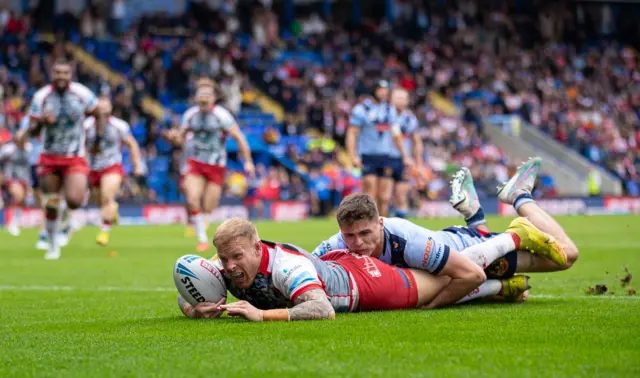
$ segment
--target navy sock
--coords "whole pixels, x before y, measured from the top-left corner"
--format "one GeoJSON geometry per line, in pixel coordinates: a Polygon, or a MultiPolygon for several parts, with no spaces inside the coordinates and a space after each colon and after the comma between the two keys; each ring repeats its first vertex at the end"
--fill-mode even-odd
{"type": "Polygon", "coordinates": [[[467,226],[472,227],[476,227],[478,226],[486,223],[485,215],[482,207],[479,208],[479,209],[474,215],[467,219],[465,219],[467,226]]]}
{"type": "Polygon", "coordinates": [[[408,214],[408,210],[404,209],[395,209],[395,216],[402,219],[407,218],[408,214]]]}
{"type": "Polygon", "coordinates": [[[518,256],[516,251],[508,253],[503,257],[496,260],[485,269],[487,279],[503,279],[512,277],[516,272],[518,256]]]}
{"type": "Polygon", "coordinates": [[[520,195],[519,195],[514,202],[514,207],[516,211],[523,205],[527,203],[535,202],[531,194],[529,193],[524,193],[520,195]]]}

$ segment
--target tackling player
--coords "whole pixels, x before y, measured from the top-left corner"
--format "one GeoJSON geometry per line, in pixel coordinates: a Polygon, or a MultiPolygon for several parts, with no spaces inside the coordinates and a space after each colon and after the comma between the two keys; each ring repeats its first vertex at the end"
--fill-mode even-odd
{"type": "Polygon", "coordinates": [[[346,138],[346,147],[354,166],[362,168],[363,184],[363,191],[375,199],[382,215],[387,216],[393,189],[394,179],[399,180],[398,174],[402,171],[390,157],[394,144],[398,151],[404,165],[412,167],[413,161],[404,147],[402,140],[402,133],[398,124],[398,118],[396,108],[387,102],[389,91],[389,84],[385,81],[379,81],[374,90],[374,95],[372,99],[367,99],[355,105],[351,112],[346,138]]]}
{"type": "MultiPolygon", "coordinates": [[[[402,88],[394,88],[391,94],[391,102],[396,108],[398,112],[398,123],[402,134],[405,151],[412,151],[415,164],[415,171],[422,172],[423,141],[419,133],[419,126],[417,118],[408,107],[409,103],[409,92],[402,88]]],[[[394,170],[393,177],[395,181],[395,188],[394,203],[395,215],[400,218],[406,218],[408,214],[409,203],[410,177],[413,173],[406,169],[405,171],[400,152],[397,148],[392,148],[391,155],[394,160],[394,170]]]]}
{"type": "Polygon", "coordinates": [[[0,164],[4,166],[3,175],[4,179],[3,184],[6,188],[10,197],[12,206],[11,219],[7,227],[7,231],[14,236],[20,235],[20,227],[19,227],[21,215],[24,208],[24,201],[31,183],[31,168],[29,162],[29,158],[32,147],[31,143],[27,143],[21,147],[12,142],[4,144],[0,149],[0,164]]]}
{"type": "MultiPolygon", "coordinates": [[[[453,227],[442,231],[433,231],[423,228],[403,219],[380,217],[372,199],[364,194],[354,194],[345,198],[339,206],[336,217],[340,228],[340,232],[322,243],[314,250],[314,255],[321,256],[334,250],[347,248],[357,254],[375,257],[392,265],[422,269],[434,274],[452,277],[450,284],[429,306],[438,307],[454,303],[485,282],[486,278],[483,270],[497,259],[512,251],[526,250],[564,264],[566,259],[560,245],[550,237],[539,230],[524,218],[519,218],[513,221],[505,233],[483,240],[481,234],[470,229],[453,227]]],[[[490,283],[491,289],[497,292],[503,288],[490,283]]]]}
{"type": "MultiPolygon", "coordinates": [[[[134,175],[139,176],[143,175],[143,170],[140,158],[140,148],[131,133],[129,124],[123,120],[111,115],[112,107],[111,101],[107,96],[103,96],[99,100],[101,110],[106,118],[106,123],[99,153],[89,154],[89,163],[90,167],[89,180],[91,187],[101,212],[102,224],[101,230],[97,236],[96,241],[99,245],[104,246],[108,244],[111,227],[118,218],[118,205],[115,199],[117,193],[121,186],[125,173],[122,163],[122,143],[127,146],[131,154],[134,175]]],[[[94,145],[96,137],[96,120],[93,116],[84,121],[84,127],[89,145],[94,145]]]]}
{"type": "Polygon", "coordinates": [[[196,318],[217,318],[226,310],[230,316],[240,316],[252,321],[333,319],[338,312],[409,309],[423,306],[430,302],[449,281],[449,277],[436,277],[421,270],[392,267],[376,259],[343,251],[335,251],[318,259],[291,245],[261,241],[255,226],[246,220],[235,218],[221,224],[216,231],[214,241],[218,254],[211,262],[222,272],[228,291],[241,301],[224,305],[224,299],[217,303],[201,303],[194,307],[178,296],[178,304],[185,316],[196,318]]]}
{"type": "Polygon", "coordinates": [[[213,82],[208,79],[202,79],[198,81],[195,99],[197,105],[192,107],[184,113],[179,131],[168,131],[165,136],[175,144],[184,146],[185,138],[192,138],[192,150],[187,163],[187,169],[183,181],[184,190],[187,202],[189,220],[195,227],[198,243],[196,250],[200,252],[207,251],[209,247],[202,211],[208,215],[217,207],[221,195],[224,179],[227,156],[226,147],[226,139],[229,134],[237,143],[244,162],[245,173],[254,176],[254,169],[250,148],[239,126],[229,111],[220,106],[215,104],[216,99],[213,82]]]}
{"type": "Polygon", "coordinates": [[[43,146],[39,161],[38,173],[43,192],[46,222],[49,244],[45,259],[59,259],[61,250],[56,237],[59,226],[59,214],[61,202],[65,198],[68,209],[72,210],[81,206],[85,196],[87,185],[88,166],[85,157],[85,137],[83,123],[87,115],[96,116],[97,143],[91,149],[96,149],[104,133],[105,120],[102,112],[98,111],[97,97],[84,85],[71,81],[72,74],[70,63],[64,60],[58,60],[53,64],[52,75],[53,83],[42,88],[34,94],[29,113],[30,121],[28,129],[19,133],[17,140],[18,145],[24,145],[29,137],[43,134],[43,146]]]}

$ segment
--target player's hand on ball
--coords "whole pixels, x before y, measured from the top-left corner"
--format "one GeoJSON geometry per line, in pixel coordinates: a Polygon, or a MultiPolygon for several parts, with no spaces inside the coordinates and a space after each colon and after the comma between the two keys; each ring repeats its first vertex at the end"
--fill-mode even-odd
{"type": "Polygon", "coordinates": [[[415,163],[412,158],[408,157],[403,159],[403,163],[407,169],[411,170],[412,172],[415,167],[415,163]]]}
{"type": "Polygon", "coordinates": [[[226,302],[226,298],[222,298],[218,303],[206,302],[200,303],[191,309],[189,317],[198,319],[203,318],[209,319],[210,318],[217,318],[221,316],[224,310],[219,308],[226,302]]]}
{"type": "Polygon", "coordinates": [[[352,156],[351,161],[352,159],[352,164],[354,168],[361,168],[362,166],[362,162],[359,156],[352,156]]]}
{"type": "Polygon", "coordinates": [[[228,315],[232,317],[240,316],[250,321],[263,321],[263,311],[252,306],[249,302],[245,301],[239,301],[233,303],[220,306],[220,308],[226,310],[228,315]]]}

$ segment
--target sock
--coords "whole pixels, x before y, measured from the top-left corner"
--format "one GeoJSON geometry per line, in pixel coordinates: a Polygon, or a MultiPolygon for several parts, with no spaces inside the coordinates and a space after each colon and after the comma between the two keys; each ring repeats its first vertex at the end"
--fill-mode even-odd
{"type": "Polygon", "coordinates": [[[71,216],[71,210],[67,207],[66,202],[63,201],[61,204],[61,211],[60,230],[61,230],[66,233],[69,229],[71,216]]]}
{"type": "Polygon", "coordinates": [[[496,236],[481,243],[469,247],[459,252],[463,255],[471,259],[476,264],[483,269],[484,269],[498,258],[502,257],[508,253],[516,250],[519,245],[519,238],[517,244],[514,235],[517,237],[517,235],[508,233],[504,233],[496,236]]]}
{"type": "Polygon", "coordinates": [[[22,213],[22,207],[21,205],[17,205],[13,207],[12,212],[12,217],[10,222],[10,226],[17,226],[19,225],[19,221],[21,217],[22,213]]]}
{"type": "Polygon", "coordinates": [[[535,202],[531,194],[527,192],[524,193],[519,195],[515,200],[513,205],[516,211],[523,205],[527,203],[535,202]]]}
{"type": "Polygon", "coordinates": [[[39,235],[40,240],[41,239],[46,240],[48,236],[48,231],[47,233],[46,227],[41,227],[39,235]]]}
{"type": "Polygon", "coordinates": [[[478,227],[479,225],[486,224],[486,221],[484,212],[482,207],[480,207],[478,211],[472,216],[469,218],[465,219],[467,226],[472,227],[478,227]]]}
{"type": "Polygon", "coordinates": [[[103,220],[102,229],[102,231],[109,232],[110,232],[112,224],[112,222],[111,221],[103,220]]]}
{"type": "Polygon", "coordinates": [[[396,217],[404,219],[407,218],[408,214],[408,209],[395,209],[395,215],[396,217]]]}
{"type": "Polygon", "coordinates": [[[504,279],[512,277],[516,272],[517,267],[518,255],[517,251],[507,253],[504,257],[502,257],[496,260],[492,263],[485,269],[485,273],[488,279],[504,279]]]}
{"type": "Polygon", "coordinates": [[[486,297],[491,296],[498,295],[502,288],[502,283],[498,280],[492,279],[490,280],[488,279],[477,288],[457,302],[455,303],[458,304],[463,303],[472,300],[486,297]]]}
{"type": "Polygon", "coordinates": [[[57,214],[56,212],[55,216],[47,214],[45,214],[46,221],[45,221],[48,240],[50,245],[50,248],[54,248],[57,244],[56,237],[58,230],[59,223],[57,214]]]}
{"type": "Polygon", "coordinates": [[[191,213],[192,221],[194,225],[196,233],[197,238],[200,243],[207,243],[208,241],[204,220],[201,213],[199,211],[195,211],[191,213]]]}

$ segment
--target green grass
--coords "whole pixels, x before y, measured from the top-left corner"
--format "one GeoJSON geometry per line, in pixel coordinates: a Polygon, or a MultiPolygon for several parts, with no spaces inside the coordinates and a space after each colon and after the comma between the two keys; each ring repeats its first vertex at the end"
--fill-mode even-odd
{"type": "MultiPolygon", "coordinates": [[[[640,268],[640,218],[629,216],[612,217],[573,217],[560,219],[582,252],[579,261],[569,272],[532,275],[532,299],[521,305],[492,304],[474,305],[435,311],[411,311],[339,315],[334,322],[254,323],[229,318],[197,321],[186,319],[178,312],[171,273],[176,257],[193,252],[194,240],[184,238],[182,226],[117,228],[113,232],[111,245],[104,249],[93,244],[97,228],[86,228],[76,234],[59,261],[43,261],[43,252],[34,250],[36,231],[25,231],[19,239],[0,232],[0,377],[45,376],[200,376],[204,377],[261,376],[474,376],[535,377],[546,376],[623,377],[640,376],[640,297],[626,297],[615,276],[626,265],[633,274],[640,268]],[[615,297],[591,297],[584,294],[586,287],[603,282],[616,291],[615,297]]],[[[337,229],[330,221],[308,221],[299,223],[258,223],[263,239],[292,242],[310,249],[337,229]]],[[[417,223],[435,229],[451,225],[452,220],[422,220],[417,223]]],[[[490,226],[497,230],[506,227],[508,219],[491,218],[490,226]]]]}

